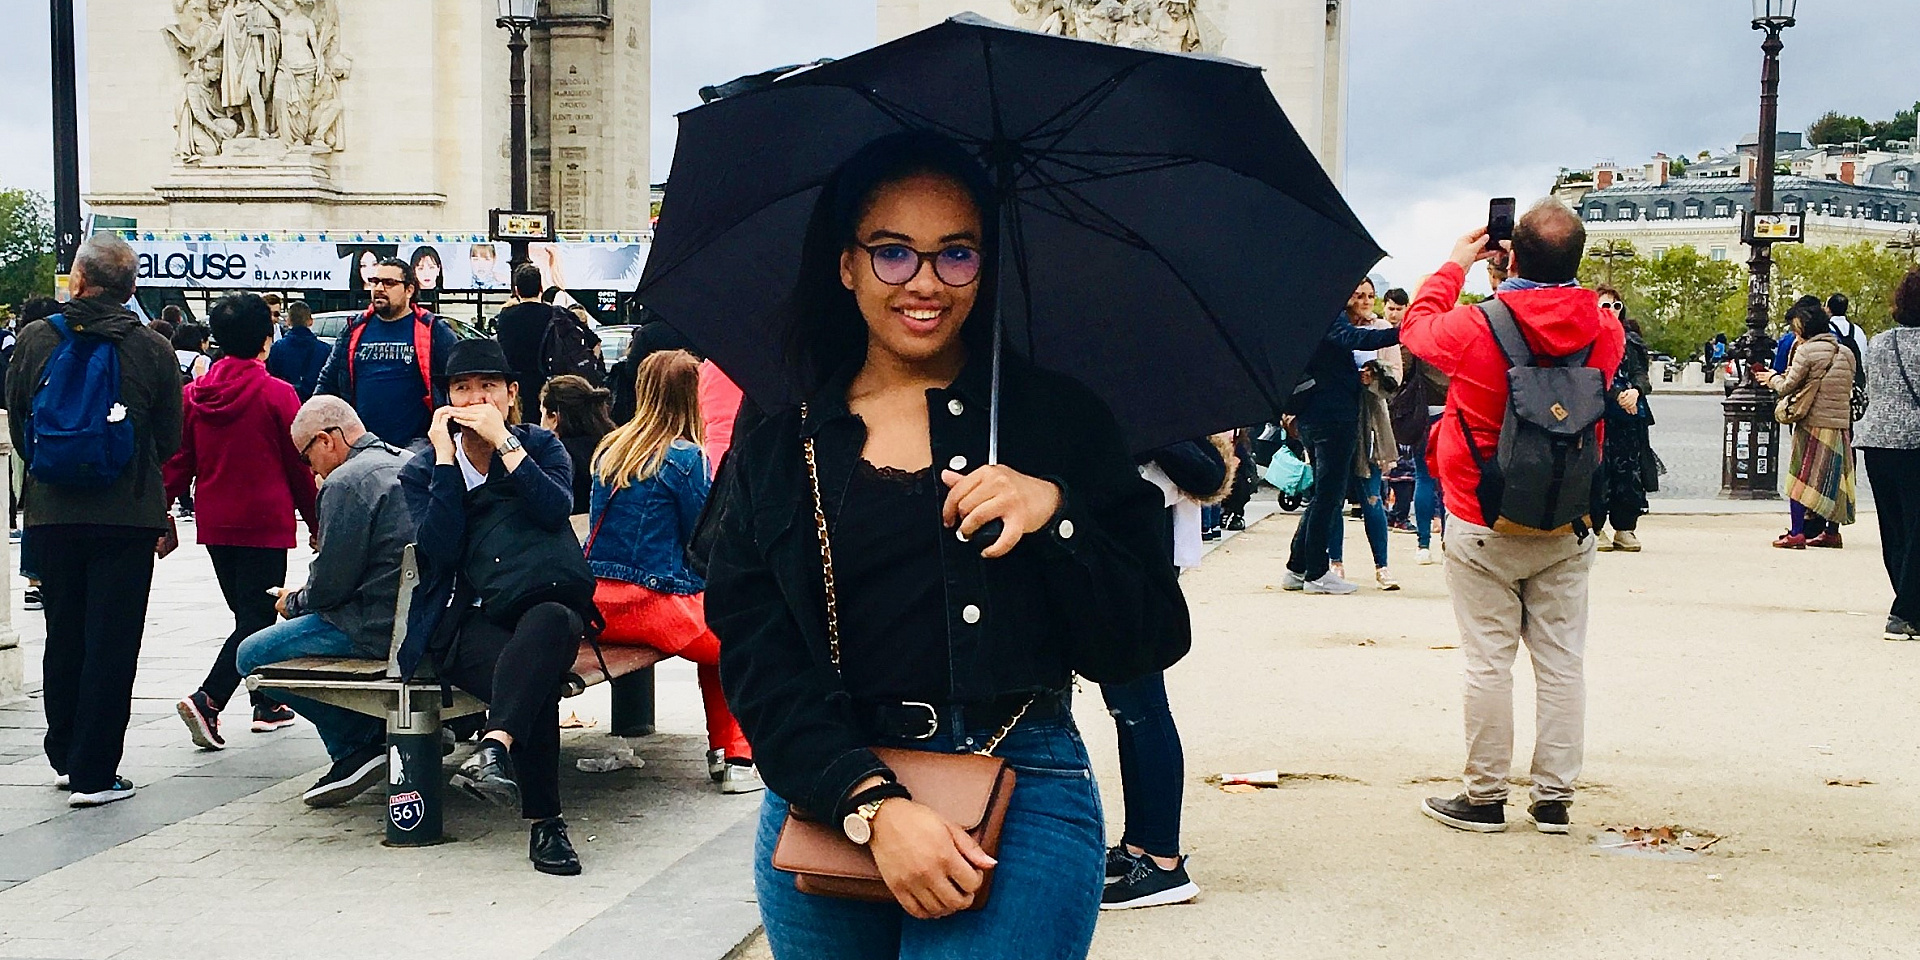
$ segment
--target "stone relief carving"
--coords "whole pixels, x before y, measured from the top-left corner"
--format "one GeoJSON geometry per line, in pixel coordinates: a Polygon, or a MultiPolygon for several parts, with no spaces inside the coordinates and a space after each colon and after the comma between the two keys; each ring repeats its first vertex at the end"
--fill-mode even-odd
{"type": "Polygon", "coordinates": [[[1126,46],[1181,52],[1219,52],[1222,38],[1201,10],[1204,0],[1012,0],[1020,25],[1043,32],[1126,46]]]}
{"type": "Polygon", "coordinates": [[[176,119],[175,160],[190,164],[221,155],[275,156],[297,151],[315,155],[343,149],[340,85],[351,73],[352,61],[341,52],[338,0],[174,0],[176,23],[164,30],[185,60],[184,91],[176,119]]]}

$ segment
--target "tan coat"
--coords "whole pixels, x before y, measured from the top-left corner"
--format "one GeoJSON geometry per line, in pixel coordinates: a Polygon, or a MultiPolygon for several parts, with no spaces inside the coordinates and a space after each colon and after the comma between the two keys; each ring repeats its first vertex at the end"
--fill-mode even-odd
{"type": "Polygon", "coordinates": [[[1850,400],[1855,378],[1855,359],[1851,349],[1843,345],[1831,333],[1797,341],[1792,352],[1788,370],[1785,374],[1775,374],[1766,382],[1780,396],[1794,395],[1803,389],[1817,391],[1810,413],[1798,425],[1813,428],[1848,429],[1852,427],[1850,400]]]}

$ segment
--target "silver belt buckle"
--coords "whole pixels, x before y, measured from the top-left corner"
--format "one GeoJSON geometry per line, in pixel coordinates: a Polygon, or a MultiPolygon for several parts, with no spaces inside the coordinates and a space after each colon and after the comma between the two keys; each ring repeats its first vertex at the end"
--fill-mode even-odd
{"type": "Polygon", "coordinates": [[[901,706],[907,708],[917,708],[926,711],[927,730],[922,734],[904,737],[904,739],[922,741],[929,740],[938,734],[940,728],[938,711],[933,705],[923,702],[902,702],[901,706]]]}

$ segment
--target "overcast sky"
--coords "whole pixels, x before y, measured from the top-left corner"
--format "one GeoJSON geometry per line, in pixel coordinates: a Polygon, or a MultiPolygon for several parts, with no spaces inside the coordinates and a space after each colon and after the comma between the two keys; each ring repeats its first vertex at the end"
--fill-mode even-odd
{"type": "MultiPolygon", "coordinates": [[[[1549,190],[1556,169],[1607,159],[1641,164],[1657,150],[1673,154],[1726,149],[1756,128],[1760,34],[1749,30],[1751,0],[1523,0],[1496,5],[1479,0],[1348,0],[1353,17],[1347,197],[1391,257],[1378,270],[1396,284],[1411,284],[1442,261],[1453,237],[1482,220],[1490,196],[1538,197],[1549,190]]],[[[778,65],[852,53],[873,42],[874,0],[654,0],[653,180],[666,178],[677,112],[697,104],[697,87],[778,65]]],[[[1788,33],[1783,70],[1782,127],[1799,130],[1827,108],[1881,120],[1920,99],[1920,72],[1914,69],[1920,0],[1801,0],[1799,25],[1788,33]]],[[[47,3],[11,0],[11,22],[27,46],[0,62],[0,185],[51,189],[49,94],[45,71],[47,3]]]]}

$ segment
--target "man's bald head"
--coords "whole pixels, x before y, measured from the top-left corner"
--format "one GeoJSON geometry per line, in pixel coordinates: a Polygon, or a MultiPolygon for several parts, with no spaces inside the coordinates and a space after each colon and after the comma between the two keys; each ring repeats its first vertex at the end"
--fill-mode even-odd
{"type": "Polygon", "coordinates": [[[1576,280],[1585,249],[1586,235],[1584,224],[1575,212],[1559,199],[1549,197],[1535,204],[1515,224],[1512,239],[1514,270],[1524,279],[1540,283],[1555,284],[1576,280]]]}

